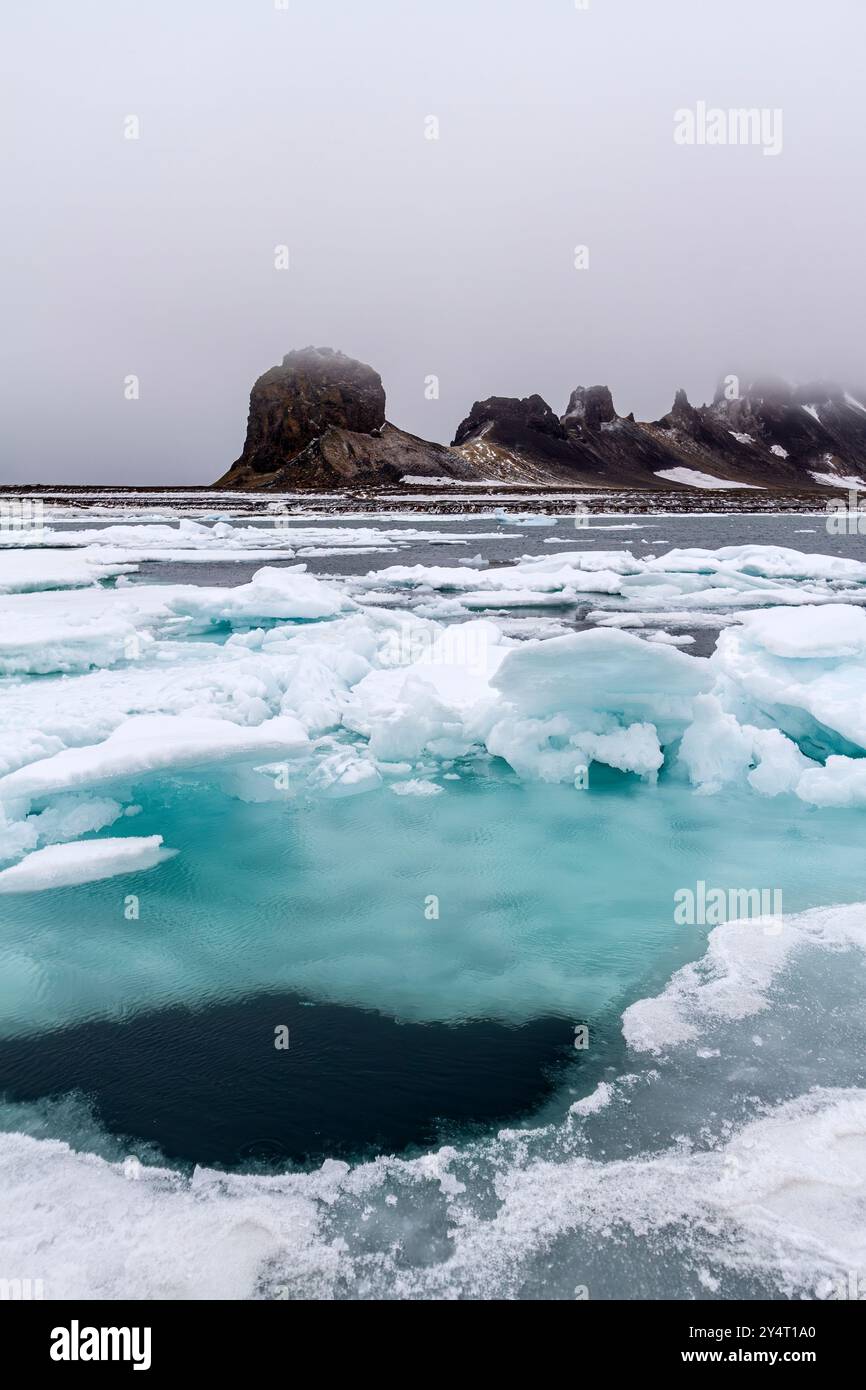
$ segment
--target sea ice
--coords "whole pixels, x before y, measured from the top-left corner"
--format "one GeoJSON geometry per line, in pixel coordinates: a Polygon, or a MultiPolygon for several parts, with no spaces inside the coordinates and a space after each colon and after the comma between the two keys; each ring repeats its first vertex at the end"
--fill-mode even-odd
{"type": "Polygon", "coordinates": [[[136,837],[77,841],[49,846],[31,853],[12,866],[0,871],[0,894],[26,893],[80,885],[153,868],[173,855],[175,851],[162,848],[162,836],[154,835],[147,837],[136,837]]]}
{"type": "Polygon", "coordinates": [[[66,553],[35,548],[31,549],[9,548],[16,539],[19,546],[33,542],[32,533],[24,531],[0,533],[0,594],[19,594],[44,590],[78,588],[95,585],[104,580],[135,571],[136,565],[124,557],[111,558],[98,547],[88,548],[76,553],[66,553]]]}
{"type": "MultiPolygon", "coordinates": [[[[4,909],[0,1020],[4,1037],[111,1015],[130,997],[141,1009],[283,989],[425,1021],[600,1016],[642,988],[659,942],[677,966],[703,943],[684,941],[671,919],[670,887],[715,863],[754,882],[785,880],[786,900],[857,894],[857,821],[844,807],[866,805],[866,567],[860,561],[760,546],[676,550],[654,557],[570,550],[505,566],[396,567],[359,579],[321,581],[299,569],[268,567],[237,588],[146,585],[103,589],[108,541],[62,553],[72,593],[10,593],[0,606],[7,673],[0,683],[0,826],[4,909]],[[110,877],[151,868],[169,855],[159,836],[97,838],[138,807],[183,849],[183,873],[155,875],[146,931],[124,931],[110,877]],[[563,597],[592,607],[592,630],[521,640],[515,621],[462,620],[466,595],[495,606],[563,597]],[[715,654],[701,659],[610,625],[616,619],[661,639],[670,625],[722,626],[715,654]],[[32,892],[82,885],[80,914],[59,933],[32,892]],[[595,762],[608,767],[597,798],[574,773],[595,762]],[[304,797],[276,804],[283,759],[304,797]],[[408,608],[430,601],[455,604],[435,622],[408,608]],[[442,917],[424,918],[426,893],[441,894],[442,917]],[[230,818],[217,798],[238,796],[230,818]],[[183,893],[159,892],[183,876],[183,893]]],[[[667,1280],[673,1297],[719,1288],[754,1297],[813,1297],[817,1278],[864,1267],[863,1195],[866,1190],[866,1094],[856,1087],[862,999],[831,1018],[812,987],[834,969],[857,985],[851,952],[866,948],[864,905],[789,915],[778,935],[749,920],[714,929],[705,959],[678,969],[667,986],[625,1010],[628,1075],[582,1063],[552,1119],[423,1155],[265,1177],[129,1165],[21,1133],[0,1135],[1,1267],[50,1270],[51,1297],[260,1297],[273,1283],[305,1297],[531,1297],[540,1289],[564,1298],[586,1279],[602,1298],[667,1280]],[[760,1014],[761,1066],[753,1061],[756,1015],[760,1014]],[[660,1115],[678,1142],[660,1141],[660,1115]]],[[[61,1111],[5,1107],[5,1126],[70,1135],[69,1106],[61,1111]]],[[[17,550],[5,567],[29,588],[37,568],[17,550]]],[[[235,537],[213,536],[199,548],[240,551],[235,537]]],[[[39,554],[43,574],[59,578],[51,549],[39,554]]],[[[95,1148],[93,1124],[76,1146],[95,1148]]]]}
{"type": "Polygon", "coordinates": [[[308,737],[298,720],[291,716],[279,716],[253,728],[244,728],[225,720],[196,718],[191,716],[141,715],[124,720],[102,743],[90,746],[69,748],[0,777],[0,802],[7,806],[19,802],[29,803],[59,793],[169,771],[174,772],[203,766],[296,754],[308,746],[308,737]]]}

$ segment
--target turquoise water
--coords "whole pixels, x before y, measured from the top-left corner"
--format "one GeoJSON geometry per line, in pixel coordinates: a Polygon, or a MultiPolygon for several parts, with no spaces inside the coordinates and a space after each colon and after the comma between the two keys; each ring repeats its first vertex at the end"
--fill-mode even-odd
{"type": "MultiPolygon", "coordinates": [[[[394,795],[387,786],[341,798],[310,791],[246,801],[258,779],[250,770],[142,776],[115,790],[122,803],[142,808],[108,833],[161,837],[177,854],[155,870],[69,888],[0,896],[0,1154],[4,1207],[0,1254],[30,1261],[19,1272],[48,1279],[49,1296],[138,1297],[572,1297],[586,1284],[593,1298],[813,1296],[819,1278],[866,1266],[862,1193],[866,1159],[866,1097],[862,1091],[864,953],[821,933],[792,949],[761,984],[763,926],[753,923],[729,961],[737,1007],[708,1011],[678,1045],[675,972],[704,957],[712,924],[678,925],[674,894],[697,886],[780,893],[784,912],[865,900],[861,810],[815,809],[793,796],[762,797],[746,786],[702,797],[680,779],[673,744],[656,785],[593,763],[589,789],[520,780],[504,762],[483,755],[411,771],[438,779],[438,795],[394,795]],[[655,1052],[626,1046],[623,1011],[664,992],[655,1052]],[[291,1029],[289,1050],[274,1050],[275,1024],[291,1029]],[[573,1046],[575,1027],[588,1028],[588,1049],[573,1046]]],[[[659,519],[648,535],[701,544],[741,539],[749,518],[659,519]]],[[[789,544],[806,518],[759,522],[789,544]]],[[[183,569],[184,582],[218,582],[206,565],[183,569]]],[[[58,708],[79,686],[56,680],[58,708]]],[[[630,535],[600,533],[598,545],[628,543],[630,535]]],[[[223,581],[244,577],[223,565],[223,581]]]]}
{"type": "Polygon", "coordinates": [[[486,1019],[515,1024],[550,1015],[577,1020],[613,1015],[703,951],[707,927],[676,925],[673,893],[696,884],[781,889],[785,911],[863,897],[860,818],[851,812],[809,809],[791,797],[768,800],[749,793],[701,797],[667,776],[654,786],[598,766],[590,790],[521,782],[498,761],[478,761],[434,798],[397,797],[385,789],[343,800],[301,799],[261,805],[227,798],[193,779],[136,786],[135,834],[160,833],[180,854],[153,873],[4,899],[0,959],[0,1029],[5,1036],[72,1024],[88,1018],[121,1018],[166,1005],[236,999],[263,990],[290,990],[318,1001],[355,1005],[414,1022],[486,1019]],[[129,895],[138,897],[138,920],[126,920],[129,895]]]}

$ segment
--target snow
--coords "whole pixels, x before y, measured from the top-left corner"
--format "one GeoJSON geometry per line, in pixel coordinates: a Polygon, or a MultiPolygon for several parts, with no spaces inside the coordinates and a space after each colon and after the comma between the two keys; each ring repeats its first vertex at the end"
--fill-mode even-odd
{"type": "MultiPolygon", "coordinates": [[[[653,529],[656,523],[640,523],[634,522],[611,524],[601,524],[593,522],[585,526],[581,524],[577,529],[585,531],[627,531],[653,529]]],[[[545,538],[544,543],[562,545],[562,535],[545,538]]],[[[585,517],[585,513],[578,513],[576,519],[585,517]]]]}
{"type": "Polygon", "coordinates": [[[658,631],[649,633],[646,640],[659,643],[676,646],[685,646],[693,644],[695,640],[693,636],[689,634],[671,634],[665,631],[658,631]]]}
{"type": "Polygon", "coordinates": [[[706,954],[699,962],[684,966],[674,974],[661,995],[634,1003],[623,1014],[623,1034],[630,1049],[658,1054],[699,1038],[710,1022],[734,1021],[750,1017],[765,1010],[770,988],[793,954],[809,945],[832,949],[852,945],[866,950],[866,912],[863,904],[785,915],[783,931],[761,930],[757,919],[730,921],[715,927],[709,936],[706,954]]]}
{"type": "Polygon", "coordinates": [[[21,538],[32,544],[32,535],[27,532],[10,532],[4,534],[5,548],[0,548],[0,594],[12,594],[93,586],[122,574],[134,572],[135,564],[109,557],[98,549],[85,549],[76,554],[43,552],[41,548],[23,549],[14,541],[21,538]]]}
{"type": "Polygon", "coordinates": [[[413,779],[405,781],[393,783],[390,789],[396,794],[403,796],[430,797],[441,793],[444,789],[435,783],[425,779],[413,779]]]}
{"type": "Polygon", "coordinates": [[[802,407],[804,411],[812,416],[816,422],[821,423],[817,408],[813,405],[808,405],[804,404],[802,407]]]}
{"type": "Polygon", "coordinates": [[[497,508],[494,514],[497,519],[510,525],[515,525],[523,527],[550,526],[557,524],[558,517],[543,514],[529,513],[510,514],[501,508],[497,508]]]}
{"type": "MultiPolygon", "coordinates": [[[[735,785],[764,797],[792,795],[811,805],[860,805],[866,798],[856,751],[866,748],[866,713],[859,693],[866,679],[866,564],[859,560],[762,544],[633,553],[625,550],[562,550],[490,568],[479,554],[453,566],[399,565],[325,582],[298,565],[259,568],[249,582],[231,587],[139,584],[8,594],[0,600],[0,673],[49,677],[41,682],[10,680],[0,689],[0,856],[10,861],[56,842],[99,832],[130,809],[136,784],[165,776],[216,777],[224,792],[254,801],[303,792],[332,798],[376,794],[389,784],[397,795],[416,795],[451,760],[480,753],[505,760],[521,778],[574,786],[577,769],[595,762],[652,781],[666,763],[702,796],[735,785]],[[718,644],[709,661],[678,649],[693,643],[682,627],[719,629],[718,644]],[[536,615],[538,609],[580,609],[589,627],[577,633],[536,615]],[[525,607],[536,611],[530,619],[475,617],[473,611],[509,613],[525,607]],[[283,759],[292,760],[288,787],[275,787],[283,759]]],[[[73,584],[101,566],[90,545],[60,554],[73,584]]],[[[5,559],[30,564],[22,550],[5,559]]]]}
{"type": "Polygon", "coordinates": [[[679,466],[671,469],[656,471],[654,475],[667,481],[703,489],[722,489],[726,490],[743,489],[762,490],[758,486],[719,478],[695,469],[679,466]]]}
{"type": "Polygon", "coordinates": [[[69,748],[32,762],[0,778],[0,803],[6,805],[19,801],[30,802],[60,793],[170,771],[299,753],[309,741],[299,721],[291,716],[279,716],[249,730],[225,720],[197,718],[191,716],[137,715],[123,721],[104,741],[94,745],[69,748]]]}
{"type": "Polygon", "coordinates": [[[614,1089],[611,1083],[602,1081],[598,1083],[594,1092],[572,1104],[569,1113],[573,1115],[583,1116],[596,1114],[610,1103],[614,1095],[614,1089]]]}
{"type": "Polygon", "coordinates": [[[851,475],[810,471],[814,480],[824,486],[856,491],[861,490],[866,490],[866,481],[858,475],[851,475]]]}
{"type": "Polygon", "coordinates": [[[266,567],[257,571],[248,584],[230,588],[191,587],[171,598],[171,611],[193,620],[200,628],[222,623],[254,623],[271,619],[314,621],[336,616],[354,607],[351,600],[332,586],[306,573],[306,566],[302,564],[284,568],[266,567]]]}
{"type": "Polygon", "coordinates": [[[747,433],[743,433],[731,430],[727,431],[733,436],[738,443],[745,444],[754,444],[754,438],[747,433]]]}
{"type": "Polygon", "coordinates": [[[866,707],[861,694],[866,678],[866,616],[860,608],[842,606],[828,610],[775,610],[745,615],[740,625],[723,630],[711,661],[718,697],[734,707],[736,713],[721,715],[721,705],[702,739],[695,724],[680,748],[694,782],[708,781],[710,791],[741,775],[753,760],[759,763],[748,779],[756,791],[771,795],[788,790],[812,805],[862,805],[865,762],[837,749],[852,744],[866,752],[866,707]],[[803,757],[795,741],[807,736],[829,754],[823,766],[803,757]],[[711,746],[717,767],[709,778],[699,759],[703,751],[711,746]],[[751,722],[739,723],[744,713],[751,714],[751,722]],[[777,727],[765,728],[770,719],[777,727]],[[769,760],[765,770],[760,759],[769,760]]]}
{"type": "Polygon", "coordinates": [[[458,485],[461,480],[445,476],[434,477],[418,475],[405,475],[400,480],[402,484],[407,485],[439,486],[448,485],[458,485]]]}
{"type": "MultiPolygon", "coordinates": [[[[10,673],[70,673],[60,709],[51,686],[9,687],[2,695],[5,731],[0,737],[0,797],[7,808],[158,773],[303,754],[303,783],[322,795],[361,794],[381,785],[377,762],[463,756],[476,746],[507,759],[523,776],[572,782],[576,765],[596,760],[651,779],[674,739],[682,738],[681,766],[703,792],[746,777],[761,794],[777,795],[802,781],[803,794],[818,795],[812,764],[800,760],[793,743],[806,723],[863,747],[866,727],[850,692],[866,663],[866,565],[861,561],[767,545],[681,549],[639,557],[627,551],[568,551],[524,558],[508,566],[397,566],[340,582],[319,580],[300,567],[266,568],[235,588],[150,585],[11,595],[0,602],[0,668],[10,673]],[[588,604],[589,631],[567,634],[535,617],[529,621],[541,635],[516,644],[503,620],[471,619],[473,607],[488,611],[588,604]],[[690,642],[676,627],[723,629],[716,652],[708,663],[675,649],[690,642]],[[366,741],[369,754],[310,747],[309,740],[336,729],[366,741]],[[776,746],[762,727],[770,711],[785,743],[776,746]],[[407,606],[458,620],[447,625],[406,611],[407,606]],[[223,628],[222,644],[191,640],[223,628]],[[698,697],[706,695],[719,702],[712,720],[698,697]],[[404,606],[403,613],[372,605],[383,597],[404,606]],[[716,767],[700,746],[714,737],[716,767]]],[[[14,819],[3,835],[20,849],[33,848],[32,833],[14,819]]],[[[829,753],[851,754],[842,742],[829,753]]]]}
{"type": "Polygon", "coordinates": [[[734,611],[774,604],[817,604],[849,599],[866,600],[866,564],[845,558],[809,555],[782,546],[749,546],[675,550],[638,557],[627,551],[561,551],[553,555],[525,556],[512,565],[478,568],[468,564],[455,566],[391,566],[351,580],[350,590],[361,605],[392,603],[396,595],[415,612],[434,619],[468,617],[474,612],[510,611],[525,607],[554,609],[574,607],[591,597],[590,621],[604,624],[640,621],[641,615],[663,615],[662,621],[691,622],[696,626],[722,626],[734,611]]]}
{"type": "Polygon", "coordinates": [[[866,657],[866,613],[862,608],[841,604],[818,610],[770,610],[743,615],[740,637],[746,637],[772,656],[797,658],[801,660],[831,658],[866,657]]]}
{"type": "Polygon", "coordinates": [[[855,759],[842,755],[830,755],[823,766],[813,767],[800,778],[796,787],[796,793],[804,801],[812,805],[822,807],[866,807],[866,763],[861,756],[855,759]]]}
{"type": "Polygon", "coordinates": [[[784,447],[778,444],[773,444],[771,447],[771,452],[775,455],[783,459],[789,457],[788,451],[784,449],[784,447]]]}
{"type": "Polygon", "coordinates": [[[78,885],[151,869],[177,852],[162,848],[162,836],[154,835],[147,837],[136,837],[68,842],[34,851],[12,866],[0,871],[0,894],[41,891],[78,885]]]}
{"type": "MultiPolygon", "coordinates": [[[[311,526],[274,503],[265,518],[267,525],[234,525],[222,520],[209,525],[183,516],[176,522],[129,522],[90,529],[65,525],[44,525],[38,529],[0,530],[0,578],[4,568],[3,551],[17,550],[22,561],[4,564],[24,579],[31,573],[41,581],[43,568],[55,577],[50,583],[40,582],[35,587],[64,587],[72,582],[89,583],[116,573],[133,572],[143,561],[220,564],[239,561],[286,560],[308,556],[394,552],[420,542],[456,546],[492,540],[492,532],[459,533],[400,525],[388,527],[332,525],[311,526]],[[66,549],[87,550],[86,560],[76,561],[59,553],[66,549]]],[[[496,540],[508,539],[507,534],[497,533],[496,540]]]]}

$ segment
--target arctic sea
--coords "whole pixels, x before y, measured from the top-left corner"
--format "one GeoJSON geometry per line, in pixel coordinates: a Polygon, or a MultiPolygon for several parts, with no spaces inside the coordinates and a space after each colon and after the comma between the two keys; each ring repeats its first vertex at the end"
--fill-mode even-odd
{"type": "Polygon", "coordinates": [[[863,815],[866,804],[866,535],[829,535],[824,515],[590,517],[588,525],[529,516],[240,519],[219,508],[219,521],[50,516],[39,540],[0,544],[0,711],[5,732],[0,743],[0,1276],[42,1278],[52,1297],[819,1298],[866,1264],[866,1142],[863,815]],[[677,896],[698,886],[781,895],[785,920],[678,920],[677,896]],[[139,860],[112,861],[118,837],[139,860]]]}

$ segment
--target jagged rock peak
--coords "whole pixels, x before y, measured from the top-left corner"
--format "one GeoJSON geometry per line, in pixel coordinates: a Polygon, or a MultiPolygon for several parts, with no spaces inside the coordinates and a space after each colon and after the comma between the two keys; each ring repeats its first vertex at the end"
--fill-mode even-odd
{"type": "Polygon", "coordinates": [[[690,402],[685,389],[680,388],[676,391],[671,415],[675,417],[684,417],[690,420],[694,418],[697,412],[695,408],[690,402]]]}
{"type": "Polygon", "coordinates": [[[491,397],[484,401],[475,401],[468,416],[458,426],[453,442],[456,446],[475,438],[489,425],[526,429],[558,439],[565,439],[566,434],[561,423],[549,405],[537,393],[525,398],[491,397]]]}
{"type": "Polygon", "coordinates": [[[670,412],[657,423],[668,429],[675,428],[689,430],[693,429],[699,421],[699,411],[690,403],[686,391],[680,387],[675,394],[674,401],[670,412]]]}
{"type": "Polygon", "coordinates": [[[597,432],[602,424],[611,422],[617,418],[610,389],[606,386],[597,385],[589,387],[579,386],[572,391],[562,422],[566,429],[582,428],[591,433],[597,432]]]}

